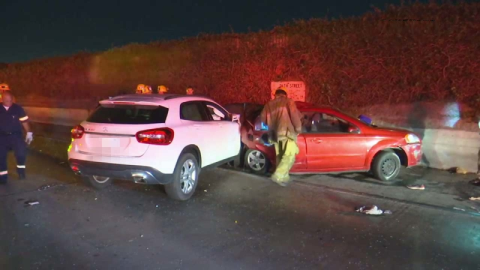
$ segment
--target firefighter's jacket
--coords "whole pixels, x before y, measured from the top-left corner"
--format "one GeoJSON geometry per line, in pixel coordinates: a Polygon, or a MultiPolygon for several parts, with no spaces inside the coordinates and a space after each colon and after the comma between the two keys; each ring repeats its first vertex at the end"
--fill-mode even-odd
{"type": "Polygon", "coordinates": [[[279,141],[289,138],[296,142],[298,134],[302,132],[301,114],[298,110],[294,101],[286,97],[280,96],[267,103],[264,107],[261,114],[261,121],[268,126],[269,134],[269,139],[276,144],[279,141]]]}

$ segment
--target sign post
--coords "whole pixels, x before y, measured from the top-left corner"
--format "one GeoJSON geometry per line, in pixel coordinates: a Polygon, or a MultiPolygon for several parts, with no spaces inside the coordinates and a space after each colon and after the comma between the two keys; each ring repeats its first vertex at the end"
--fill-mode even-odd
{"type": "Polygon", "coordinates": [[[302,81],[281,81],[277,82],[271,82],[271,98],[273,99],[275,95],[275,92],[278,88],[283,87],[286,89],[287,94],[289,98],[295,100],[293,101],[297,101],[306,102],[306,87],[304,82],[302,81]]]}

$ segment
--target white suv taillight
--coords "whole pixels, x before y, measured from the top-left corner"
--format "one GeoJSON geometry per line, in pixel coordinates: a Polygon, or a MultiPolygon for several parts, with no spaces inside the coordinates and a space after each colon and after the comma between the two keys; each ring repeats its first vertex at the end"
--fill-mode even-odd
{"type": "Polygon", "coordinates": [[[71,135],[72,139],[78,139],[82,138],[82,137],[84,133],[84,128],[80,125],[78,125],[74,127],[71,131],[71,135]]]}
{"type": "Polygon", "coordinates": [[[158,145],[169,145],[173,140],[174,136],[174,132],[172,129],[168,128],[160,128],[158,129],[146,130],[138,132],[136,135],[136,138],[139,143],[151,144],[158,145]]]}

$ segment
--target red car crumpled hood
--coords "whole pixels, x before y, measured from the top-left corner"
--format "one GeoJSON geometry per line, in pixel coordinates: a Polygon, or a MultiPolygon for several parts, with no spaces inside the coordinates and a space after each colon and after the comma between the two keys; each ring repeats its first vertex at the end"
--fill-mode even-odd
{"type": "Polygon", "coordinates": [[[372,127],[370,132],[368,133],[372,133],[380,135],[387,135],[406,136],[407,134],[411,134],[414,132],[408,131],[410,130],[396,128],[380,127],[372,127]]]}

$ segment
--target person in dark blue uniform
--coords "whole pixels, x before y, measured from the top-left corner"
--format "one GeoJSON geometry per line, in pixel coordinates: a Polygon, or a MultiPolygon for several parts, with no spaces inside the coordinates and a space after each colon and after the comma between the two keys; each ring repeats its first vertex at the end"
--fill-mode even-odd
{"type": "Polygon", "coordinates": [[[23,109],[20,105],[13,103],[13,95],[9,92],[5,92],[3,95],[2,106],[0,106],[0,184],[5,184],[8,179],[7,155],[10,150],[13,150],[17,161],[17,171],[20,179],[24,179],[26,177],[25,172],[25,167],[27,144],[30,144],[33,140],[33,134],[30,130],[28,122],[28,117],[23,109]],[[25,141],[23,138],[23,134],[22,125],[27,134],[25,141]]]}

